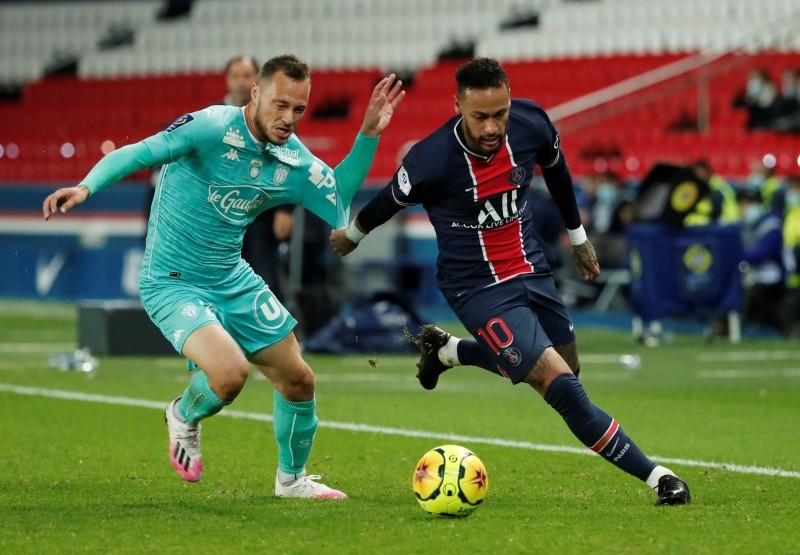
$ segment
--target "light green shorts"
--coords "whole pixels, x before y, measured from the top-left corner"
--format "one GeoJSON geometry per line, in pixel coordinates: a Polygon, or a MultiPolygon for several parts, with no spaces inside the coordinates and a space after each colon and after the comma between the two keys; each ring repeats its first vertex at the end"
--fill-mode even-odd
{"type": "Polygon", "coordinates": [[[237,271],[228,282],[210,287],[196,286],[180,280],[163,279],[156,282],[150,281],[140,282],[140,292],[143,305],[149,316],[177,351],[182,354],[183,345],[190,334],[201,327],[213,323],[218,323],[230,334],[247,357],[285,338],[298,323],[267,286],[248,266],[245,271],[237,271]]]}

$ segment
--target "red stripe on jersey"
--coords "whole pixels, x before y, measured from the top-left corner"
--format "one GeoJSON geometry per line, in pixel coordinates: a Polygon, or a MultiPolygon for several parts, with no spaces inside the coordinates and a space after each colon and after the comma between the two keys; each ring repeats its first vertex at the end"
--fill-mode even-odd
{"type": "Polygon", "coordinates": [[[509,181],[509,175],[514,166],[509,147],[506,140],[503,146],[488,161],[472,156],[467,156],[475,185],[474,199],[479,200],[500,193],[518,188],[517,186],[509,181]]]}
{"type": "Polygon", "coordinates": [[[529,273],[533,271],[533,266],[526,259],[523,245],[521,225],[520,219],[498,228],[487,230],[483,230],[479,232],[480,239],[486,261],[488,262],[497,281],[509,278],[522,273],[529,273]]]}
{"type": "Polygon", "coordinates": [[[604,435],[592,446],[590,448],[593,452],[600,453],[604,449],[618,430],[619,426],[618,422],[613,418],[612,421],[608,429],[604,435]]]}

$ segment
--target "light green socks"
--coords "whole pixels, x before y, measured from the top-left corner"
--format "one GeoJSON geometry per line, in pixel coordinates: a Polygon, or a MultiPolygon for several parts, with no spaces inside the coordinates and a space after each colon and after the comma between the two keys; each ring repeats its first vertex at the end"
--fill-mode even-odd
{"type": "Polygon", "coordinates": [[[220,412],[222,408],[230,403],[222,400],[217,396],[209,386],[207,377],[204,372],[197,370],[190,380],[189,384],[177,404],[177,408],[181,416],[190,424],[195,425],[201,420],[220,412]]]}
{"type": "Polygon", "coordinates": [[[302,402],[292,402],[285,399],[275,390],[273,421],[275,438],[278,445],[279,470],[284,473],[297,475],[303,472],[311,451],[318,421],[315,411],[315,399],[302,402]]]}

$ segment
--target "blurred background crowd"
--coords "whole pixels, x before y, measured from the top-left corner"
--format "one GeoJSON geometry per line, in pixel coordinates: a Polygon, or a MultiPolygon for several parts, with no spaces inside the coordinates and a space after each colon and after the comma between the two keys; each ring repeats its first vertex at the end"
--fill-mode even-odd
{"type": "MultiPolygon", "coordinates": [[[[568,302],[579,309],[636,311],[630,302],[630,226],[642,221],[642,184],[655,165],[664,164],[689,170],[703,192],[672,226],[691,228],[736,225],[741,231],[741,252],[736,253],[743,288],[742,321],[796,340],[800,333],[800,7],[795,0],[649,0],[509,0],[375,1],[363,0],[224,0],[0,1],[0,224],[7,274],[0,282],[1,296],[68,298],[136,298],[126,277],[142,238],[152,176],[137,174],[116,193],[86,209],[78,227],[65,223],[45,245],[32,219],[44,191],[79,181],[102,154],[155,133],[183,114],[219,102],[235,103],[236,79],[246,79],[250,60],[293,51],[310,64],[314,86],[310,107],[298,133],[316,154],[335,165],[349,149],[351,137],[373,84],[389,71],[398,73],[409,93],[390,129],[385,134],[364,191],[380,186],[394,173],[402,153],[451,114],[454,69],[476,55],[499,58],[509,74],[513,96],[533,98],[545,107],[561,134],[562,146],[575,179],[584,224],[598,252],[606,277],[595,284],[580,283],[571,270],[561,221],[537,175],[530,194],[536,222],[568,302]],[[32,275],[25,269],[54,263],[61,251],[78,267],[93,260],[83,251],[102,248],[121,261],[104,268],[102,280],[118,284],[107,288],[98,280],[68,281],[98,272],[97,268],[50,276],[32,275]],[[230,76],[232,60],[245,75],[230,76]]],[[[257,231],[271,245],[266,252],[251,249],[254,267],[265,262],[288,305],[300,310],[310,334],[355,293],[373,287],[393,287],[424,308],[441,305],[432,277],[435,244],[423,214],[412,211],[382,231],[343,264],[326,249],[327,231],[290,207],[257,231]]],[[[705,315],[710,337],[726,333],[727,322],[718,314],[705,315]]]]}

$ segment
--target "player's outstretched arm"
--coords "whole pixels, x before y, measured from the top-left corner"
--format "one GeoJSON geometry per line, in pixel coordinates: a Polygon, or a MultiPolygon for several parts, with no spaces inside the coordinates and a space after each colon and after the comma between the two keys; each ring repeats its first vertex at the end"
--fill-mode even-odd
{"type": "Polygon", "coordinates": [[[345,256],[357,248],[358,244],[366,235],[357,224],[357,219],[354,219],[347,228],[343,228],[333,229],[330,236],[330,243],[335,253],[345,256]]]}
{"type": "Polygon", "coordinates": [[[375,87],[367,107],[361,131],[366,136],[377,137],[387,127],[391,120],[395,110],[404,97],[406,92],[402,88],[402,81],[398,80],[395,82],[396,74],[392,74],[387,77],[383,78],[375,87]]]}
{"type": "MultiPolygon", "coordinates": [[[[108,154],[99,161],[77,187],[72,187],[59,189],[46,198],[43,205],[43,213],[46,221],[59,209],[63,213],[84,202],[89,196],[117,182],[123,178],[137,171],[153,166],[155,161],[149,148],[142,142],[124,146],[108,154]]],[[[158,161],[163,164],[166,159],[158,161]]]]}
{"type": "Polygon", "coordinates": [[[44,219],[47,220],[57,212],[66,213],[72,208],[83,203],[89,196],[89,189],[84,185],[80,185],[73,187],[61,188],[46,197],[43,203],[43,211],[44,219]]]}
{"type": "Polygon", "coordinates": [[[581,244],[571,246],[571,257],[578,268],[584,280],[592,280],[600,275],[600,269],[594,248],[588,239],[581,244]]]}

